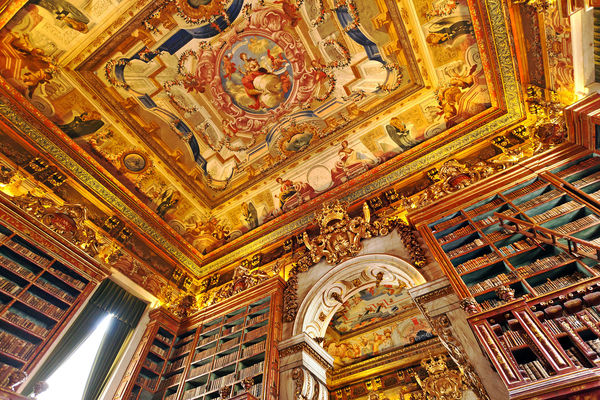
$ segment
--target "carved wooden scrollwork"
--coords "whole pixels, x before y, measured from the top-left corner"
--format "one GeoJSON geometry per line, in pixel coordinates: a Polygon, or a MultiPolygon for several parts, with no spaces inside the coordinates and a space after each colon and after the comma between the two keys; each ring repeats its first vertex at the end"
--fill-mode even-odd
{"type": "Polygon", "coordinates": [[[40,221],[49,228],[73,243],[92,256],[98,255],[101,245],[98,240],[95,231],[86,225],[87,217],[87,210],[84,206],[77,204],[67,204],[60,206],[50,199],[36,196],[29,194],[12,197],[13,202],[19,207],[40,221]]]}
{"type": "Polygon", "coordinates": [[[284,322],[293,322],[296,317],[298,308],[298,276],[297,278],[298,270],[298,265],[294,264],[290,272],[286,287],[284,291],[284,322]]]}
{"type": "MultiPolygon", "coordinates": [[[[432,318],[426,313],[424,313],[431,323],[436,335],[441,339],[449,354],[462,371],[467,384],[475,393],[479,399],[486,400],[490,399],[481,381],[474,368],[467,358],[465,350],[460,342],[454,335],[451,323],[446,313],[432,318]]],[[[425,309],[421,308],[422,312],[425,309]]]]}
{"type": "Polygon", "coordinates": [[[292,370],[292,378],[294,382],[294,398],[297,400],[328,400],[328,394],[327,387],[313,376],[309,371],[302,367],[297,367],[292,370]]]}
{"type": "Polygon", "coordinates": [[[402,241],[405,247],[409,253],[412,263],[418,268],[422,268],[426,265],[427,261],[425,254],[419,243],[415,232],[410,225],[404,223],[400,223],[397,228],[400,235],[402,241]]]}

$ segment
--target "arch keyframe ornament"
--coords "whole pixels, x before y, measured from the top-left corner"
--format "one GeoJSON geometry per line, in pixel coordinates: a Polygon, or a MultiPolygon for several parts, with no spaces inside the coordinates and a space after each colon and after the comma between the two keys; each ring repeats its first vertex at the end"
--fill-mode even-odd
{"type": "Polygon", "coordinates": [[[313,338],[320,338],[325,336],[326,329],[338,308],[348,299],[360,291],[375,285],[386,285],[412,287],[425,283],[425,279],[418,270],[407,262],[397,257],[386,254],[371,254],[355,257],[336,266],[319,279],[303,299],[294,323],[293,336],[304,332],[313,338]]]}

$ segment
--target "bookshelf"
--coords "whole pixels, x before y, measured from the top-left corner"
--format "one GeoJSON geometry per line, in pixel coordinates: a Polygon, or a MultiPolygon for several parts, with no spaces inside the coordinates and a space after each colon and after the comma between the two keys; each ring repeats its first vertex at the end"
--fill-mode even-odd
{"type": "Polygon", "coordinates": [[[21,234],[17,234],[15,229],[3,222],[0,226],[0,386],[6,384],[10,375],[17,369],[29,373],[63,328],[68,320],[89,294],[95,284],[89,276],[80,270],[54,257],[52,250],[46,250],[21,234]]]}
{"type": "MultiPolygon", "coordinates": [[[[518,393],[518,389],[527,386],[530,390],[549,385],[552,381],[578,378],[584,380],[597,375],[600,365],[600,279],[595,282],[581,284],[530,300],[523,299],[501,307],[492,312],[482,313],[470,318],[470,323],[495,367],[506,383],[511,393],[518,393]]],[[[595,385],[599,384],[596,378],[591,381],[595,385]]]]}
{"type": "Polygon", "coordinates": [[[481,347],[508,388],[509,398],[569,398],[576,392],[599,389],[600,383],[597,378],[600,368],[600,266],[595,249],[587,244],[600,244],[600,157],[593,153],[583,155],[579,152],[567,161],[550,159],[525,170],[516,168],[488,184],[466,190],[443,204],[437,204],[410,217],[421,233],[460,297],[475,299],[464,303],[469,313],[468,321],[481,347]],[[573,252],[573,240],[579,240],[577,250],[573,252]]]}
{"type": "Polygon", "coordinates": [[[278,352],[274,344],[280,340],[280,334],[283,282],[278,278],[272,278],[259,286],[245,291],[226,301],[202,310],[189,318],[175,321],[162,310],[158,310],[151,317],[152,322],[139,346],[139,358],[135,357],[114,398],[178,400],[212,400],[220,397],[219,390],[224,387],[231,387],[231,397],[265,399],[270,398],[268,388],[278,385],[278,371],[273,370],[278,363],[278,352]],[[244,388],[242,380],[249,377],[255,382],[247,393],[244,388]],[[156,341],[159,332],[169,332],[167,340],[156,341]],[[157,346],[164,350],[158,352],[157,346]]]}
{"type": "MultiPolygon", "coordinates": [[[[570,173],[561,172],[554,176],[535,176],[458,210],[454,210],[441,218],[426,224],[429,235],[435,240],[434,245],[455,285],[461,286],[465,297],[474,297],[483,312],[499,306],[506,302],[496,291],[501,285],[512,289],[516,298],[524,296],[533,297],[549,293],[599,275],[600,270],[590,260],[580,259],[553,245],[504,229],[500,226],[498,216],[503,215],[534,224],[541,227],[584,239],[600,239],[600,214],[594,204],[570,189],[560,179],[570,179],[578,182],[586,176],[575,164],[563,167],[570,173]]],[[[588,186],[597,178],[600,191],[600,175],[591,170],[588,186]]],[[[592,165],[600,170],[600,162],[588,163],[592,165]]]]}

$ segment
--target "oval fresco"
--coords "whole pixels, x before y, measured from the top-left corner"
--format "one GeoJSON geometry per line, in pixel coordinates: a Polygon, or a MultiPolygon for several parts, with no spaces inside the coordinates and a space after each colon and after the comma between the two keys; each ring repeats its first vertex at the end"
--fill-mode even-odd
{"type": "Polygon", "coordinates": [[[271,109],[276,108],[288,98],[292,89],[293,75],[291,65],[282,48],[270,39],[259,35],[249,35],[231,45],[225,52],[221,60],[219,72],[224,90],[231,98],[234,104],[246,111],[251,113],[262,114],[271,109]]]}

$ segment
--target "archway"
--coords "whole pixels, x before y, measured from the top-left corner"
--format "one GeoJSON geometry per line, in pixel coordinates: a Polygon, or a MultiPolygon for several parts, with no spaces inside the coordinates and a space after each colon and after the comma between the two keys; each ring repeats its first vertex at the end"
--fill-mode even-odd
{"type": "Polygon", "coordinates": [[[313,338],[323,338],[327,328],[337,309],[341,307],[344,302],[360,291],[375,285],[384,285],[412,287],[425,283],[425,279],[415,268],[405,261],[397,257],[385,254],[370,254],[353,258],[338,265],[321,277],[304,298],[299,308],[293,329],[294,336],[304,332],[313,338]]]}

